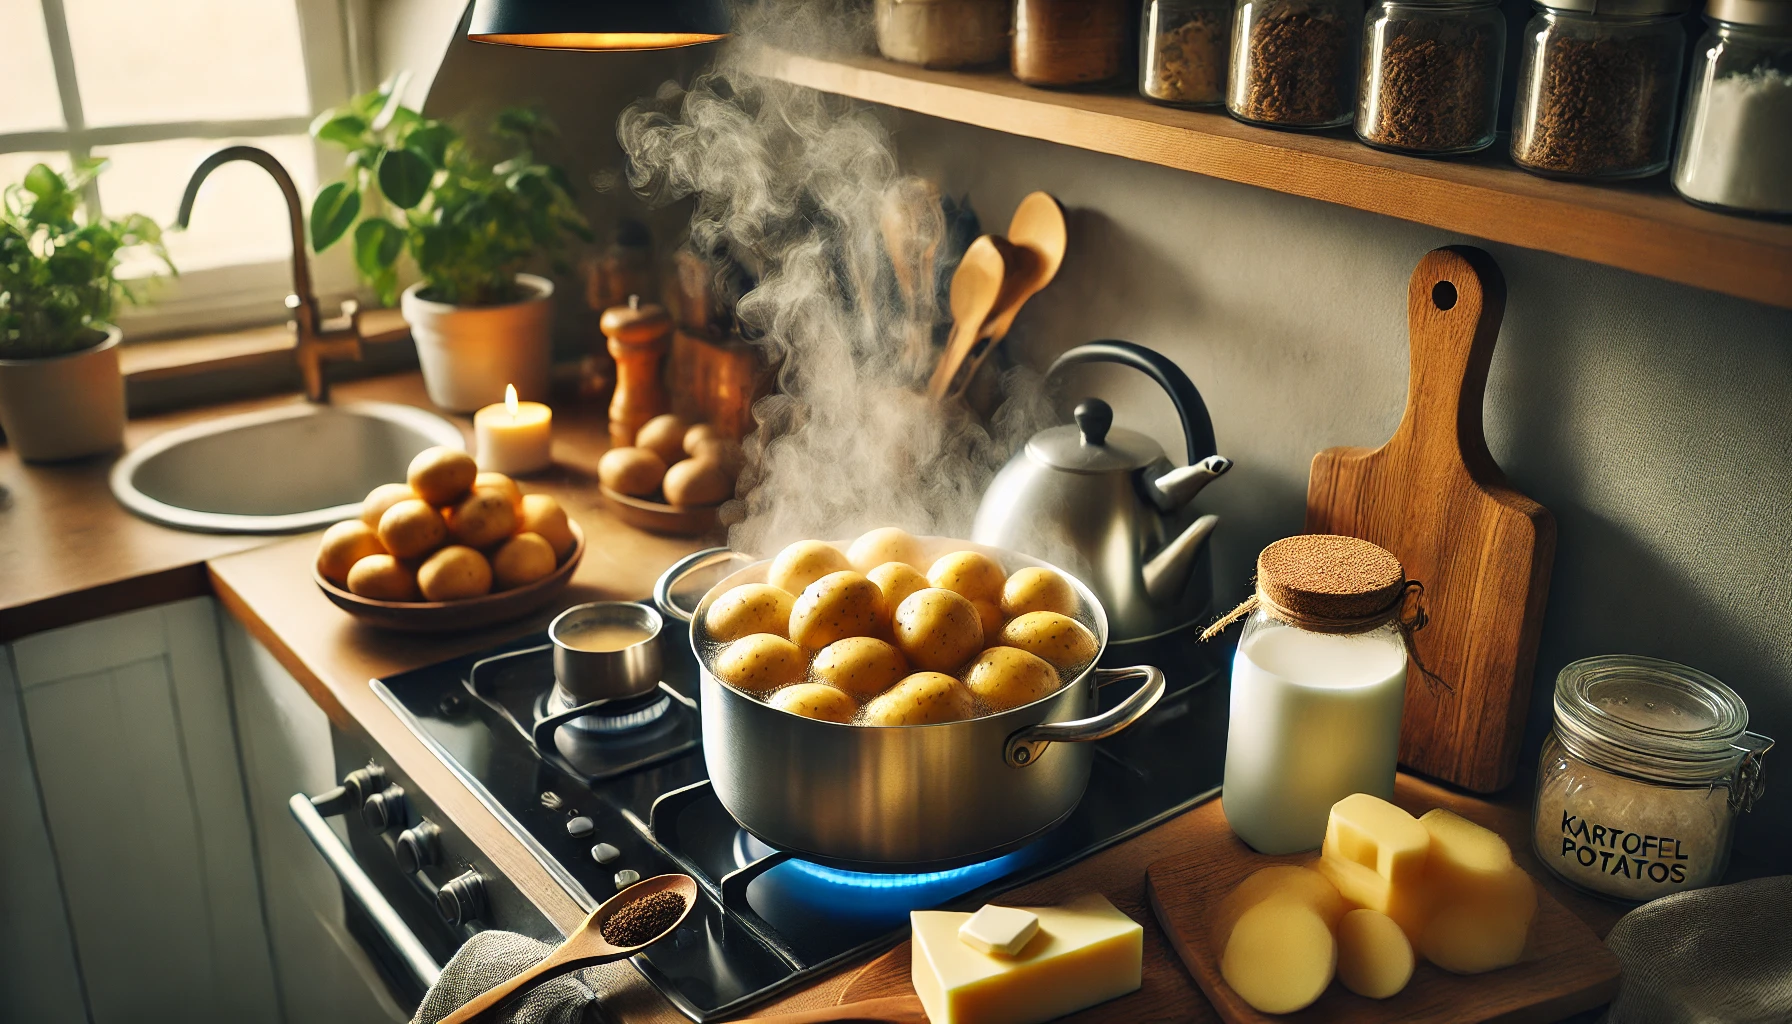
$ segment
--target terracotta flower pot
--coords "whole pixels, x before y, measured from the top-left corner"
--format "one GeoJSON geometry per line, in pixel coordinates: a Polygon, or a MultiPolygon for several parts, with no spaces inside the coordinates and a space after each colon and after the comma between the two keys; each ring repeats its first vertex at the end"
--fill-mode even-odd
{"type": "Polygon", "coordinates": [[[124,387],[117,350],[123,336],[117,327],[105,327],[103,340],[85,349],[57,356],[29,359],[0,359],[0,424],[9,445],[27,462],[48,462],[72,459],[112,451],[122,445],[125,419],[124,387]]]}
{"type": "Polygon", "coordinates": [[[515,384],[520,399],[546,402],[552,349],[552,282],[536,275],[517,274],[517,282],[530,296],[518,302],[499,306],[463,307],[421,298],[422,283],[412,285],[402,294],[401,309],[415,342],[428,395],[434,404],[449,411],[470,412],[504,400],[506,384],[515,384]]]}

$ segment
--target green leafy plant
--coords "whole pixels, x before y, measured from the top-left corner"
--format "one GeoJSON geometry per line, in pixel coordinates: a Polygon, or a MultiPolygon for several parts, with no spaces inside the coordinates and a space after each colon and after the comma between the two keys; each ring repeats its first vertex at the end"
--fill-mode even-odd
{"type": "Polygon", "coordinates": [[[387,304],[396,300],[398,258],[408,251],[424,280],[423,298],[463,306],[494,305],[521,299],[514,275],[538,254],[553,258],[557,267],[568,235],[588,242],[592,235],[571,197],[570,183],[562,169],[536,160],[537,147],[557,133],[544,116],[527,109],[508,109],[498,115],[491,134],[509,152],[496,164],[483,159],[454,127],[399,105],[391,83],[320,115],[310,127],[313,137],[348,149],[347,178],[322,187],[312,203],[310,226],[312,247],[320,253],[352,230],[355,265],[387,304]]]}
{"type": "Polygon", "coordinates": [[[119,301],[143,302],[151,278],[122,282],[116,275],[122,249],[143,245],[176,274],[161,239],[161,230],[153,220],[140,214],[92,219],[82,216],[82,190],[105,168],[106,160],[90,160],[79,163],[67,178],[43,163],[32,166],[20,183],[8,184],[0,198],[0,359],[44,358],[77,351],[97,343],[96,331],[110,323],[119,301]]]}

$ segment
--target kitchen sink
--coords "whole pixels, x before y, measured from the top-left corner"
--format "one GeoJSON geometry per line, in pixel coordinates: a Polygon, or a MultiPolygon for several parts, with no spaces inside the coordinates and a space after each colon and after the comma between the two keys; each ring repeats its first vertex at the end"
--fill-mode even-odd
{"type": "Polygon", "coordinates": [[[436,445],[465,448],[460,428],[432,413],[405,405],[367,402],[336,405],[303,405],[222,418],[167,432],[126,453],[110,472],[111,491],[127,509],[150,520],[187,531],[234,533],[283,533],[310,530],[355,516],[365,495],[380,483],[404,480],[409,462],[420,451],[436,445]]]}

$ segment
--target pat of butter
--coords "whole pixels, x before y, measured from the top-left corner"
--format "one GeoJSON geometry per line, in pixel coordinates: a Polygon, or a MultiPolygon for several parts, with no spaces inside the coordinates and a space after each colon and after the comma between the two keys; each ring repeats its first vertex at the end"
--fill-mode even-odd
{"type": "Polygon", "coordinates": [[[1039,930],[1039,916],[1025,909],[986,905],[966,920],[959,929],[958,936],[963,943],[986,954],[1010,957],[1017,956],[1039,930]]]}
{"type": "Polygon", "coordinates": [[[959,932],[972,914],[920,910],[910,914],[913,931],[912,980],[931,1024],[1038,1024],[1139,989],[1142,978],[1143,929],[1099,894],[1090,894],[1058,907],[1021,908],[1036,916],[1038,933],[1015,958],[995,956],[972,949],[959,939],[959,932]]]}

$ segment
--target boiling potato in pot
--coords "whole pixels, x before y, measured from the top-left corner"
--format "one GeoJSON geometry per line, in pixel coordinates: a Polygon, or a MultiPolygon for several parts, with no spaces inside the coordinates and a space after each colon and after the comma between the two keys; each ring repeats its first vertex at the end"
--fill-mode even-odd
{"type": "Polygon", "coordinates": [[[965,685],[993,712],[1000,712],[1031,703],[1056,691],[1060,685],[1058,672],[1052,665],[1035,655],[1015,647],[993,647],[982,652],[965,673],[965,685]]]}
{"type": "Polygon", "coordinates": [[[895,686],[869,703],[865,710],[865,724],[875,726],[896,726],[934,724],[970,719],[976,715],[975,703],[967,687],[951,676],[939,672],[923,671],[906,677],[895,686]]]}
{"type": "Polygon", "coordinates": [[[845,555],[833,546],[821,541],[805,540],[788,545],[775,557],[768,571],[767,582],[792,594],[800,594],[811,584],[830,573],[852,569],[845,555]]]}
{"type": "Polygon", "coordinates": [[[767,701],[774,708],[809,718],[845,724],[850,722],[857,712],[857,704],[851,696],[829,685],[818,683],[800,683],[779,689],[767,701]]]}
{"type": "Polygon", "coordinates": [[[705,614],[704,625],[711,639],[727,642],[755,633],[763,633],[787,637],[795,596],[769,584],[749,583],[733,587],[713,601],[705,614]]]}
{"type": "Polygon", "coordinates": [[[893,686],[910,672],[907,661],[895,647],[881,639],[861,636],[841,639],[823,648],[814,661],[812,671],[817,679],[861,700],[871,699],[893,686]]]}
{"type": "Polygon", "coordinates": [[[842,570],[825,575],[808,586],[794,602],[789,621],[789,638],[802,647],[815,650],[849,637],[869,636],[879,631],[887,615],[881,591],[865,577],[851,570],[842,570]]]}
{"type": "Polygon", "coordinates": [[[896,645],[912,665],[919,669],[941,672],[956,669],[983,648],[983,634],[977,611],[968,599],[949,590],[928,588],[916,592],[903,601],[894,615],[893,628],[896,645]]]}
{"type": "Polygon", "coordinates": [[[854,541],[847,553],[848,560],[854,568],[863,573],[868,573],[877,566],[891,562],[901,563],[918,568],[922,563],[923,556],[920,542],[908,532],[895,527],[885,527],[868,531],[854,541]]]}
{"type": "Polygon", "coordinates": [[[807,659],[803,651],[786,638],[768,633],[747,635],[732,642],[716,657],[713,669],[716,676],[726,682],[745,690],[762,692],[802,681],[807,673],[807,659]]]}
{"type": "Polygon", "coordinates": [[[949,553],[936,560],[928,571],[928,578],[931,586],[955,592],[973,601],[1001,602],[1006,577],[1002,567],[990,556],[974,551],[965,550],[949,553]]]}
{"type": "Polygon", "coordinates": [[[893,613],[910,595],[929,586],[927,579],[920,571],[907,563],[897,562],[887,562],[874,567],[866,576],[878,586],[884,597],[886,607],[893,613]]]}
{"type": "Polygon", "coordinates": [[[1001,597],[1001,609],[1009,618],[1035,611],[1049,611],[1072,617],[1078,610],[1077,597],[1069,582],[1060,573],[1041,567],[1026,567],[1015,572],[1006,582],[1001,597]]]}
{"type": "Polygon", "coordinates": [[[1086,664],[1097,655],[1097,641],[1093,634],[1077,620],[1056,612],[1034,611],[1019,616],[1008,622],[999,635],[1000,645],[1020,649],[1036,655],[1060,669],[1072,668],[1086,664]]]}

